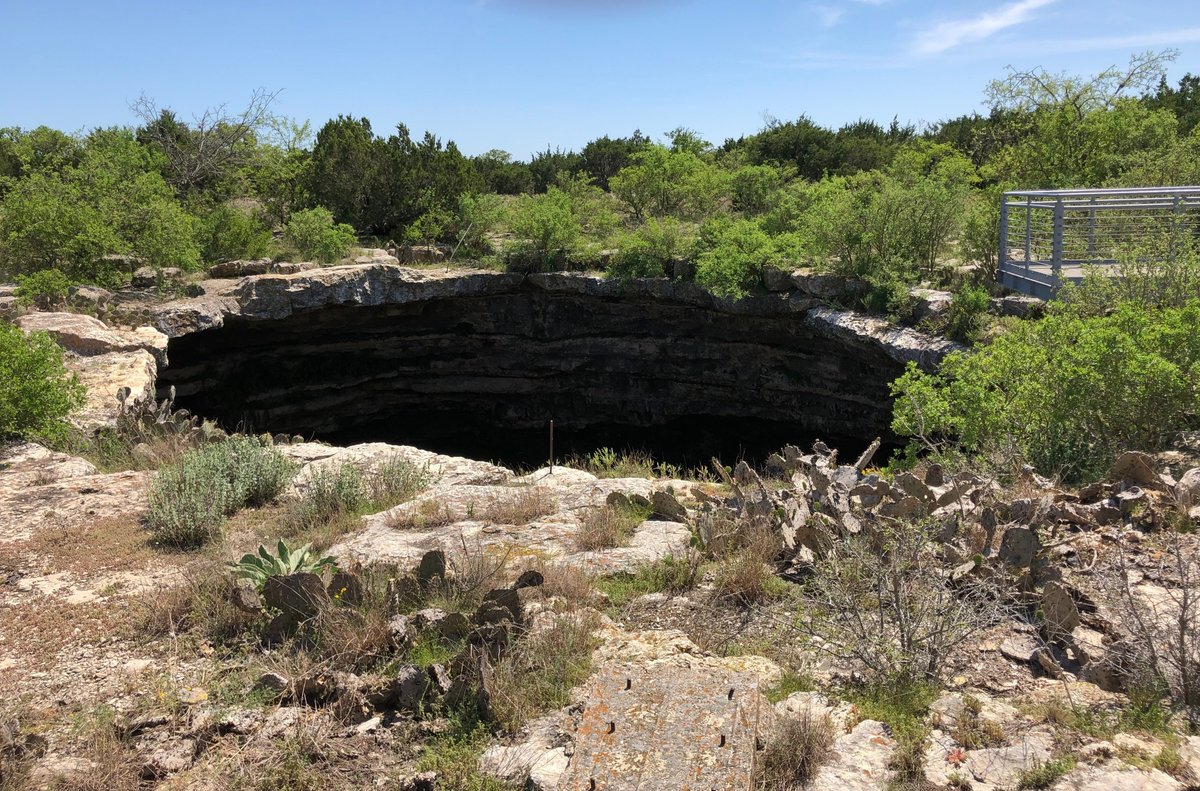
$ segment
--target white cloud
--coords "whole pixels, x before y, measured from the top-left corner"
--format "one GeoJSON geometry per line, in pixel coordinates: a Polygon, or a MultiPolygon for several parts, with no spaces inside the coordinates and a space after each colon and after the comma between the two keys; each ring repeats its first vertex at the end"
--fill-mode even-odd
{"type": "Polygon", "coordinates": [[[963,44],[981,41],[1002,30],[1028,21],[1036,10],[1056,0],[1018,0],[1018,1],[969,19],[946,21],[920,33],[913,44],[915,52],[922,55],[938,54],[963,44]]]}
{"type": "Polygon", "coordinates": [[[816,16],[819,23],[822,27],[830,28],[836,25],[841,19],[845,12],[845,8],[838,6],[814,4],[809,7],[816,16]]]}

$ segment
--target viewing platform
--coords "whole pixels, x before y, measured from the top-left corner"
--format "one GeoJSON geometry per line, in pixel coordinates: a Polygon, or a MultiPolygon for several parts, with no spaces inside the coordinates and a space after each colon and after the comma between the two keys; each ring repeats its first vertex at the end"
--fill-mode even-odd
{"type": "Polygon", "coordinates": [[[1010,191],[1003,194],[1000,209],[998,264],[1000,282],[1006,287],[1044,299],[1050,299],[1063,284],[1081,281],[1089,267],[1114,267],[1123,259],[1155,257],[1165,261],[1188,239],[1200,232],[1200,186],[1179,187],[1010,191]]]}

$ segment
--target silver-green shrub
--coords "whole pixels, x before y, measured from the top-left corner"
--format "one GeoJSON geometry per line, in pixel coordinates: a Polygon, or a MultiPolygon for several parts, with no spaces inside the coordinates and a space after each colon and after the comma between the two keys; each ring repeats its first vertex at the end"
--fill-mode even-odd
{"type": "Polygon", "coordinates": [[[296,473],[297,465],[272,447],[253,437],[233,436],[222,442],[204,446],[186,453],[179,462],[160,471],[150,492],[148,522],[157,539],[165,544],[182,547],[199,546],[219,536],[224,521],[242,507],[261,505],[276,499],[296,473]]]}

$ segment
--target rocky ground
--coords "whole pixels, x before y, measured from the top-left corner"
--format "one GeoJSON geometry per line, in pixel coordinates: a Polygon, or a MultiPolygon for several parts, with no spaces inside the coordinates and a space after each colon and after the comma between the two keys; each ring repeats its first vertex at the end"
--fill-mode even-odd
{"type": "MultiPolygon", "coordinates": [[[[342,448],[276,437],[275,449],[297,462],[298,474],[279,502],[236,514],[220,544],[186,552],[158,545],[143,521],[156,470],[180,450],[150,432],[120,452],[88,443],[58,451],[26,442],[0,450],[0,788],[190,788],[603,789],[747,788],[754,783],[827,789],[925,788],[1185,789],[1200,784],[1200,737],[1188,733],[1183,710],[1136,686],[1135,661],[1149,644],[1166,657],[1196,651],[1195,604],[1200,475],[1184,458],[1126,454],[1104,483],[1068,491],[1031,473],[1007,483],[927,465],[911,473],[880,474],[868,456],[847,463],[827,448],[784,450],[761,471],[742,466],[701,481],[605,477],[563,466],[522,474],[491,464],[379,443],[342,448]],[[918,557],[941,593],[920,646],[944,646],[939,686],[915,691],[872,687],[862,651],[811,626],[817,601],[804,586],[858,541],[888,546],[890,528],[915,523],[929,531],[934,551],[918,557]],[[290,520],[324,473],[352,466],[368,475],[398,461],[425,474],[422,488],[403,502],[300,530],[290,520]],[[224,563],[284,534],[326,548],[347,576],[257,594],[229,583],[224,563]],[[938,642],[956,625],[938,616],[985,606],[994,607],[963,640],[938,642]],[[635,516],[613,541],[594,540],[600,513],[635,516]],[[780,755],[814,757],[804,775],[764,775],[780,755]],[[307,622],[325,622],[320,641],[301,646],[307,622]],[[464,709],[483,724],[463,723],[464,709]]],[[[166,338],[154,329],[115,329],[87,316],[33,313],[17,323],[56,336],[90,390],[80,432],[120,423],[120,409],[150,392],[166,338]]]]}

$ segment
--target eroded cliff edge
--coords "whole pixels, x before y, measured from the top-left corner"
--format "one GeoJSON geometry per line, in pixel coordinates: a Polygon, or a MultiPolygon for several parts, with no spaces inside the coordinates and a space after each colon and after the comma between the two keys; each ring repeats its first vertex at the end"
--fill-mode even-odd
{"type": "Polygon", "coordinates": [[[159,390],[175,386],[180,405],[230,424],[274,432],[361,438],[407,426],[413,440],[437,433],[533,429],[553,418],[563,426],[659,426],[677,421],[757,420],[765,432],[784,424],[809,434],[853,438],[885,434],[890,417],[889,384],[910,360],[930,369],[956,347],[953,343],[889,324],[885,320],[836,309],[800,288],[733,301],[717,298],[692,284],[657,279],[624,283],[581,275],[437,272],[386,265],[359,265],[280,275],[248,277],[212,288],[206,296],[167,304],[156,311],[155,325],[170,337],[167,366],[159,373],[159,390]]]}

